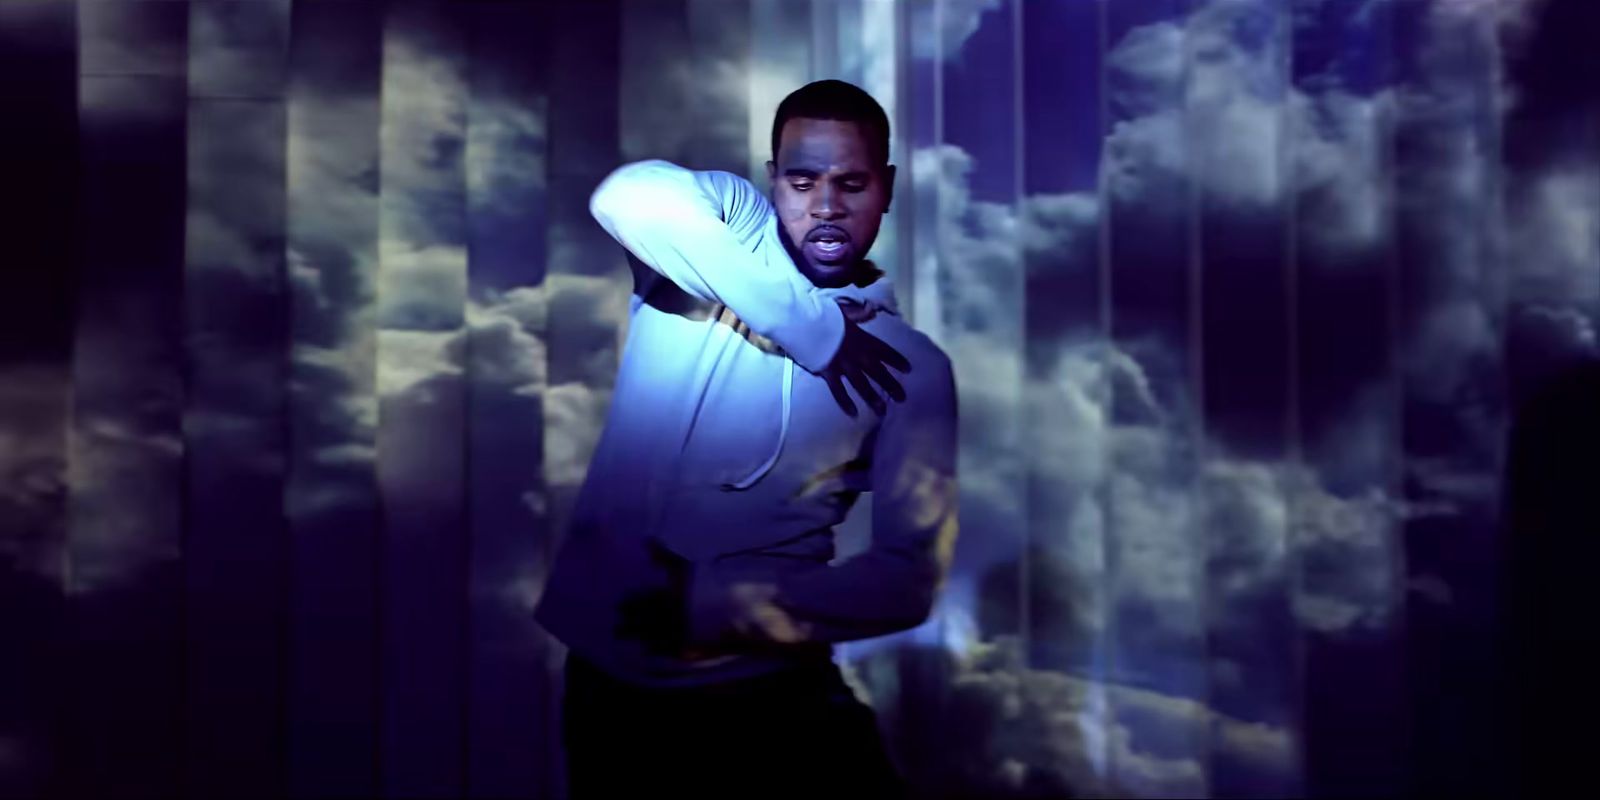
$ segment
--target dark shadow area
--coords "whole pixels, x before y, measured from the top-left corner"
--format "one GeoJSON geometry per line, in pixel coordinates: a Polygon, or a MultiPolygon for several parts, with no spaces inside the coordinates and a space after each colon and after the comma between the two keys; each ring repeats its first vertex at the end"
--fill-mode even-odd
{"type": "Polygon", "coordinates": [[[1502,687],[1504,750],[1508,763],[1506,793],[1521,796],[1555,795],[1564,787],[1583,785],[1591,773],[1593,730],[1600,702],[1590,687],[1600,667],[1600,626],[1595,626],[1591,591],[1600,559],[1600,470],[1600,361],[1588,360],[1559,368],[1532,391],[1519,408],[1510,438],[1505,485],[1506,528],[1502,554],[1506,599],[1500,648],[1505,660],[1507,679],[1502,687]]]}
{"type": "MultiPolygon", "coordinates": [[[[1590,687],[1600,663],[1600,631],[1592,617],[1590,592],[1600,552],[1600,371],[1591,329],[1586,337],[1559,328],[1535,306],[1511,317],[1506,347],[1513,416],[1506,449],[1500,559],[1503,601],[1496,649],[1505,675],[1497,693],[1503,767],[1501,793],[1507,796],[1542,796],[1587,781],[1593,730],[1600,704],[1590,687]]],[[[1600,26],[1600,4],[1585,0],[1544,0],[1530,23],[1511,40],[1506,75],[1516,90],[1516,104],[1507,121],[1506,152],[1509,168],[1532,175],[1592,162],[1600,148],[1600,54],[1592,41],[1600,26]]]]}
{"type": "Polygon", "coordinates": [[[66,624],[58,629],[63,641],[55,704],[60,733],[51,798],[184,797],[183,722],[185,711],[184,654],[182,636],[183,601],[181,564],[167,561],[117,584],[74,596],[68,602],[66,624]]]}
{"type": "Polygon", "coordinates": [[[1600,29],[1600,5],[1589,0],[1545,0],[1536,5],[1530,28],[1511,37],[1506,67],[1507,80],[1515,89],[1515,104],[1509,115],[1505,154],[1511,168],[1525,167],[1548,159],[1562,147],[1576,145],[1587,133],[1591,149],[1600,101],[1600,48],[1594,47],[1594,37],[1600,29]]]}
{"type": "Polygon", "coordinates": [[[65,694],[61,679],[60,632],[67,612],[58,584],[4,564],[0,566],[0,630],[4,635],[5,655],[0,662],[0,731],[12,734],[0,756],[0,797],[33,797],[42,795],[61,756],[55,749],[57,699],[65,694]]]}

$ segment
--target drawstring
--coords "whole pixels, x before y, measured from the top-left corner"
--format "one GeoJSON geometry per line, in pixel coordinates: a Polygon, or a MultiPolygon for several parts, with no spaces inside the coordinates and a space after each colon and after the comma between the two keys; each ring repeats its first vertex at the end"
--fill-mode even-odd
{"type": "MultiPolygon", "coordinates": [[[[783,379],[782,420],[777,443],[771,455],[759,466],[740,481],[722,483],[722,491],[738,491],[747,489],[754,485],[771,471],[782,453],[790,424],[795,362],[784,353],[785,370],[783,379]]],[[[880,310],[892,314],[898,314],[891,287],[881,271],[867,261],[869,267],[877,277],[875,289],[872,293],[859,296],[843,291],[825,293],[831,298],[837,295],[857,304],[868,302],[880,310]]],[[[735,316],[733,327],[742,336],[748,336],[748,327],[735,316]]],[[[718,319],[727,306],[719,304],[711,316],[718,319]]]]}
{"type": "Polygon", "coordinates": [[[785,367],[783,383],[782,410],[782,421],[776,447],[770,457],[749,475],[737,482],[725,483],[721,486],[724,491],[744,490],[755,484],[773,468],[781,453],[786,440],[791,414],[793,379],[795,365],[792,359],[784,357],[785,367]]]}

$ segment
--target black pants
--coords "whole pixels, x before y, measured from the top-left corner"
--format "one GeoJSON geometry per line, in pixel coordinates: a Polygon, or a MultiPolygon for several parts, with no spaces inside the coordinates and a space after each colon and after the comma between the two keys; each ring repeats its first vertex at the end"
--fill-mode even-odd
{"type": "Polygon", "coordinates": [[[882,742],[872,710],[855,698],[832,663],[708,687],[656,689],[617,681],[579,657],[568,654],[561,725],[567,756],[569,795],[572,800],[655,797],[706,800],[714,798],[904,798],[906,792],[882,742]]]}

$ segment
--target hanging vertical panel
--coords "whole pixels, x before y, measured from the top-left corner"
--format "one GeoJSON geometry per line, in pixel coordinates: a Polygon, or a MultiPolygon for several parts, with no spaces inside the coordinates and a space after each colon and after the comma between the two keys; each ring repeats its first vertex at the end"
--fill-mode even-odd
{"type": "Polygon", "coordinates": [[[1393,93],[1389,3],[1371,13],[1306,1],[1296,3],[1290,93],[1292,221],[1293,415],[1296,477],[1288,494],[1294,614],[1303,644],[1300,673],[1303,791],[1314,796],[1383,796],[1401,793],[1406,726],[1394,711],[1404,703],[1404,655],[1400,629],[1395,509],[1399,387],[1392,356],[1394,253],[1393,93]]]}
{"type": "Polygon", "coordinates": [[[196,796],[281,797],[288,533],[284,510],[286,366],[285,284],[285,132],[284,71],[289,22],[288,2],[240,4],[197,2],[190,5],[188,184],[186,271],[186,354],[189,388],[184,424],[188,453],[188,533],[184,555],[187,621],[185,731],[186,790],[196,796]]]}
{"type": "Polygon", "coordinates": [[[1024,475],[1020,446],[1022,389],[1023,275],[1014,238],[1019,183],[1017,129],[1015,4],[1003,4],[984,13],[960,54],[943,54],[944,141],[933,157],[942,194],[938,231],[941,256],[936,279],[942,318],[935,323],[941,346],[953,360],[960,407],[968,424],[961,426],[963,530],[980,530],[967,520],[983,520],[983,534],[962,536],[956,544],[957,556],[971,572],[947,588],[978,610],[978,625],[984,636],[1018,637],[1025,629],[1019,593],[1023,571],[1026,513],[1012,487],[1021,487],[1024,475]]]}
{"type": "MultiPolygon", "coordinates": [[[[851,40],[861,62],[855,83],[875,98],[883,108],[890,124],[889,163],[898,165],[896,181],[896,197],[905,197],[910,191],[906,132],[901,129],[909,122],[903,107],[911,102],[901,87],[903,73],[911,68],[904,58],[906,51],[901,41],[899,15],[905,11],[901,4],[871,0],[864,0],[857,10],[859,18],[851,40]]],[[[912,204],[891,200],[889,213],[885,216],[869,257],[895,283],[897,299],[909,306],[909,282],[901,283],[905,272],[902,240],[910,228],[911,216],[905,212],[912,204]]]]}
{"type": "Polygon", "coordinates": [[[390,5],[385,20],[380,144],[379,267],[377,286],[377,360],[379,407],[377,479],[384,512],[382,594],[382,784],[386,793],[401,798],[461,795],[466,753],[466,579],[470,542],[465,524],[464,391],[461,363],[450,344],[465,337],[466,248],[464,150],[466,55],[458,7],[402,2],[390,5]]]}
{"type": "Polygon", "coordinates": [[[1201,267],[1194,156],[1188,135],[1196,43],[1190,27],[1191,0],[1141,0],[1108,4],[1106,21],[1108,106],[1106,158],[1110,328],[1120,368],[1113,378],[1110,412],[1112,439],[1106,503],[1108,581],[1113,613],[1109,667],[1115,687],[1110,698],[1115,724],[1126,729],[1127,743],[1110,753],[1112,782],[1119,792],[1209,796],[1209,671],[1205,615],[1206,535],[1196,509],[1203,421],[1198,369],[1202,352],[1199,325],[1201,267]]]}
{"type": "Polygon", "coordinates": [[[560,757],[557,644],[531,617],[553,557],[555,533],[548,524],[544,469],[543,403],[545,388],[546,166],[549,82],[544,45],[550,36],[543,4],[476,3],[469,10],[470,61],[466,152],[469,339],[455,342],[467,377],[467,462],[471,551],[468,597],[470,622],[467,796],[478,798],[557,798],[560,757]]]}
{"type": "Polygon", "coordinates": [[[748,122],[747,126],[749,158],[746,177],[763,190],[769,189],[765,163],[774,158],[771,143],[772,127],[778,105],[787,94],[808,82],[811,71],[811,55],[810,38],[796,33],[809,31],[811,23],[811,0],[751,0],[749,13],[750,27],[748,122]]]}
{"type": "Polygon", "coordinates": [[[909,53],[908,78],[909,94],[919,99],[911,107],[907,165],[912,198],[913,234],[907,244],[911,250],[908,293],[909,321],[937,342],[943,341],[937,278],[941,257],[938,238],[943,204],[941,153],[944,140],[943,60],[944,50],[942,31],[944,11],[942,0],[912,0],[904,13],[903,27],[909,53]]]}
{"type": "Polygon", "coordinates": [[[73,380],[67,589],[72,607],[69,698],[63,711],[68,756],[62,765],[67,795],[176,795],[181,791],[184,660],[181,556],[184,538],[185,454],[181,428],[184,399],[183,290],[188,4],[172,2],[149,8],[114,2],[85,2],[79,6],[80,238],[73,380]]]}
{"type": "Polygon", "coordinates": [[[66,758],[58,746],[56,718],[66,699],[61,648],[67,632],[64,596],[68,487],[66,483],[71,405],[76,224],[78,135],[78,13],[74,4],[48,2],[0,3],[0,96],[7,97],[7,124],[0,128],[0,147],[9,181],[8,223],[28,235],[13,237],[6,272],[12,282],[0,298],[0,443],[0,513],[0,638],[8,655],[0,661],[0,739],[8,742],[5,768],[0,770],[0,797],[43,796],[66,758]]]}
{"type": "Polygon", "coordinates": [[[624,333],[629,283],[622,253],[588,213],[588,199],[605,175],[622,163],[624,151],[619,136],[622,105],[621,3],[606,1],[552,3],[551,29],[562,31],[549,47],[550,74],[563,76],[550,84],[548,150],[548,386],[545,405],[545,476],[550,494],[550,524],[559,537],[566,528],[566,520],[597,439],[616,372],[618,349],[624,333]]]}
{"type": "Polygon", "coordinates": [[[836,60],[831,63],[825,62],[820,63],[829,73],[817,76],[836,78],[864,88],[865,69],[869,56],[864,46],[865,29],[863,24],[867,6],[876,0],[823,0],[823,4],[830,7],[824,13],[830,17],[827,23],[835,39],[833,50],[836,60]]]}
{"type": "MultiPolygon", "coordinates": [[[[1024,381],[1025,273],[1017,238],[1023,181],[1020,16],[1023,3],[1001,2],[974,9],[947,2],[935,8],[934,33],[938,38],[941,138],[915,167],[929,170],[939,199],[934,241],[939,257],[928,287],[937,298],[938,317],[919,312],[918,320],[953,361],[960,414],[960,534],[955,546],[956,565],[942,602],[962,613],[948,617],[945,623],[963,625],[949,634],[969,637],[967,647],[982,641],[995,648],[991,664],[956,663],[954,681],[972,685],[951,690],[946,727],[971,730],[970,739],[955,737],[956,753],[982,752],[999,722],[985,714],[981,687],[991,679],[1005,680],[1027,660],[1030,607],[1024,602],[1030,559],[1027,530],[1024,381]]],[[[991,781],[967,768],[959,779],[991,781]]]]}
{"type": "Polygon", "coordinates": [[[1109,719],[1105,692],[1107,625],[1103,508],[1109,387],[1102,294],[1099,160],[1102,135],[1102,2],[1062,1],[1022,5],[1021,32],[1023,174],[1017,232],[1026,282],[1024,367],[1028,471],[1025,489],[1029,550],[1022,600],[1028,610],[1027,669],[1062,673],[1062,688],[1030,709],[1053,744],[1029,762],[1029,782],[1064,796],[1105,792],[1109,719]]]}
{"type": "Polygon", "coordinates": [[[1413,734],[1412,793],[1463,793],[1482,785],[1498,762],[1486,730],[1458,698],[1483,695],[1494,685],[1486,620],[1496,601],[1492,565],[1504,414],[1502,340],[1504,308],[1502,249],[1498,32],[1494,20],[1466,5],[1395,0],[1400,92],[1396,126],[1397,238],[1399,297],[1405,497],[1409,503],[1441,509],[1439,513],[1413,516],[1405,525],[1406,620],[1413,734]]]}
{"type": "Polygon", "coordinates": [[[1593,80],[1574,79],[1600,72],[1600,54],[1589,43],[1600,17],[1596,4],[1566,0],[1539,4],[1508,52],[1507,83],[1516,87],[1515,103],[1506,119],[1504,200],[1508,294],[1506,365],[1512,423],[1507,439],[1501,541],[1498,550],[1502,581],[1498,678],[1501,740],[1497,753],[1504,765],[1503,792],[1550,793],[1575,781],[1588,764],[1575,724],[1593,716],[1593,695],[1573,692],[1595,671],[1596,628],[1584,620],[1590,568],[1597,555],[1593,470],[1580,466],[1600,445],[1595,409],[1600,403],[1600,348],[1595,331],[1600,318],[1600,113],[1600,94],[1593,80]]]}
{"type": "Polygon", "coordinates": [[[685,9],[691,57],[685,63],[696,79],[688,97],[686,121],[692,121],[695,126],[688,155],[693,168],[723,170],[740,175],[751,161],[749,151],[751,116],[749,107],[752,54],[752,12],[746,2],[727,3],[716,0],[689,0],[685,9]]]}
{"type": "Polygon", "coordinates": [[[842,59],[844,55],[840,52],[839,9],[837,0],[809,0],[811,7],[810,22],[811,70],[809,80],[834,79],[844,79],[842,59]]]}
{"type": "Polygon", "coordinates": [[[626,74],[622,3],[612,0],[581,2],[566,0],[548,5],[549,30],[561,32],[550,40],[546,56],[551,80],[548,94],[546,300],[547,387],[544,396],[544,479],[548,494],[547,519],[559,549],[572,507],[603,424],[626,327],[627,300],[631,284],[623,253],[588,213],[588,200],[602,179],[624,161],[627,143],[619,136],[627,113],[622,75],[626,74]]]}
{"type": "MultiPolygon", "coordinates": [[[[873,259],[890,272],[904,319],[938,342],[940,337],[927,310],[938,307],[933,278],[941,262],[937,220],[943,188],[938,165],[941,118],[938,113],[943,64],[934,46],[936,27],[943,3],[936,0],[914,0],[894,5],[893,49],[896,74],[891,129],[891,161],[897,164],[897,188],[885,226],[897,224],[899,271],[882,262],[875,245],[873,259]]],[[[951,735],[950,697],[953,665],[946,655],[947,635],[954,630],[970,632],[970,593],[956,601],[947,590],[924,625],[898,636],[853,643],[843,649],[843,660],[867,694],[867,698],[887,733],[887,743],[913,789],[913,796],[935,796],[958,785],[959,753],[969,753],[974,734],[951,735]]],[[[841,546],[863,547],[869,534],[870,495],[866,495],[839,532],[841,546]]],[[[882,80],[880,68],[871,64],[887,53],[868,53],[867,80],[882,80]]],[[[951,582],[971,579],[959,576],[960,562],[952,567],[951,582]]],[[[882,13],[868,5],[865,14],[882,13]]],[[[878,36],[890,33],[875,27],[878,36]]]]}
{"type": "Polygon", "coordinates": [[[696,70],[688,16],[688,0],[624,0],[620,5],[619,93],[617,97],[618,135],[621,163],[659,157],[692,169],[693,142],[703,133],[703,122],[690,110],[695,102],[693,88],[705,81],[705,74],[696,70]]]}
{"type": "Polygon", "coordinates": [[[382,15],[376,5],[350,3],[296,3],[292,5],[288,95],[288,197],[287,230],[289,350],[289,469],[286,503],[292,534],[291,552],[286,781],[292,796],[376,796],[379,792],[380,505],[374,476],[377,416],[376,311],[382,15]]]}
{"type": "Polygon", "coordinates": [[[1194,256],[1201,267],[1196,330],[1205,435],[1196,521],[1205,536],[1205,598],[1211,740],[1206,758],[1214,797],[1275,797],[1296,794],[1298,766],[1293,756],[1298,707],[1290,562],[1286,460],[1290,454],[1289,401],[1291,347],[1288,158],[1291,152],[1288,60],[1290,20],[1287,8],[1277,3],[1236,6],[1209,4],[1193,11],[1187,32],[1191,53],[1187,120],[1199,228],[1194,256]],[[1244,747],[1239,733],[1251,729],[1264,741],[1244,747]]]}
{"type": "Polygon", "coordinates": [[[184,535],[184,446],[182,442],[182,290],[186,84],[187,2],[146,7],[119,3],[82,3],[78,20],[80,143],[82,194],[74,362],[67,591],[72,601],[71,696],[64,709],[69,755],[64,766],[67,795],[172,795],[181,790],[182,616],[181,552],[184,535]]]}

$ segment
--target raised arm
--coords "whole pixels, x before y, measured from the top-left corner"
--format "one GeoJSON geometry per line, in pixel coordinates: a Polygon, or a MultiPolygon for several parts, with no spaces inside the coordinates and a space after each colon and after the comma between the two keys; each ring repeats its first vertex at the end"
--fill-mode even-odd
{"type": "Polygon", "coordinates": [[[754,331],[774,341],[806,370],[820,374],[832,360],[844,335],[844,316],[835,301],[813,290],[790,261],[782,260],[783,269],[774,269],[758,251],[759,236],[773,213],[767,200],[750,182],[724,171],[693,171],[659,158],[628,163],[611,172],[599,185],[590,198],[590,214],[615,239],[641,261],[696,298],[726,305],[754,331]]]}
{"type": "Polygon", "coordinates": [[[916,626],[926,619],[948,570],[958,527],[956,466],[957,410],[954,379],[947,359],[936,363],[917,362],[906,401],[892,406],[877,432],[872,455],[873,514],[871,547],[840,564],[793,575],[775,584],[722,585],[710,570],[697,570],[690,592],[688,637],[692,647],[739,641],[773,643],[782,645],[846,641],[884,635],[916,626]]]}

